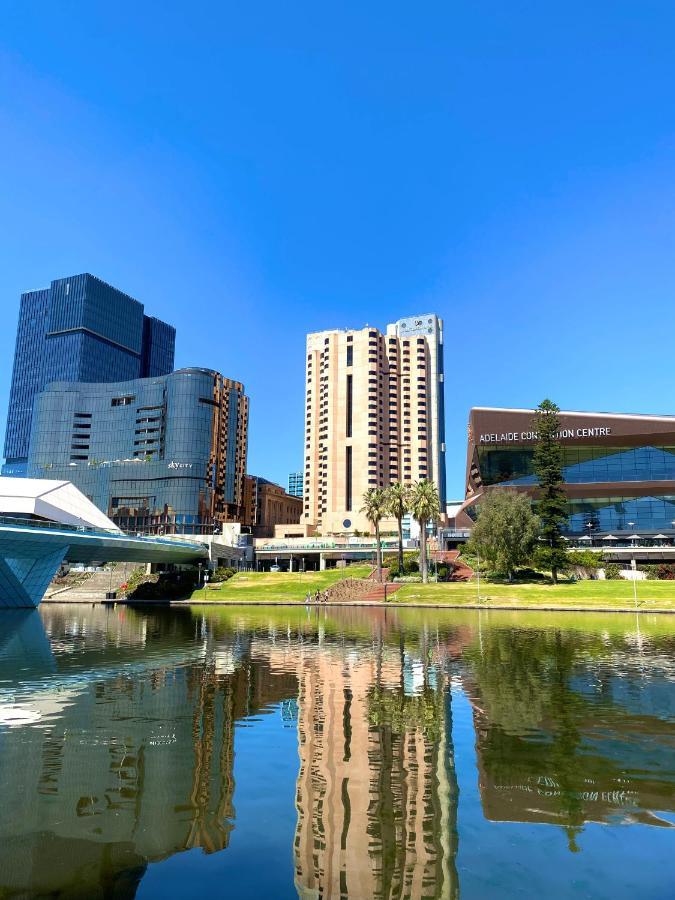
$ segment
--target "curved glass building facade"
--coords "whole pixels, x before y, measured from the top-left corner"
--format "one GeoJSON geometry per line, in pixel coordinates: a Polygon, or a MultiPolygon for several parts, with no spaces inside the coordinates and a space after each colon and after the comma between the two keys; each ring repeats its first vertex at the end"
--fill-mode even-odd
{"type": "Polygon", "coordinates": [[[29,476],[69,480],[123,529],[136,532],[197,534],[210,533],[223,522],[240,518],[247,449],[248,402],[243,385],[208,369],[188,368],[163,376],[110,383],[55,382],[37,396],[34,409],[28,465],[29,476]]]}
{"type": "MultiPolygon", "coordinates": [[[[596,413],[560,412],[560,440],[563,446],[563,471],[568,502],[567,532],[570,536],[617,533],[638,534],[675,533],[675,417],[666,417],[596,413]]],[[[536,439],[533,410],[474,408],[470,412],[465,511],[472,516],[483,492],[494,488],[507,487],[534,493],[537,483],[533,467],[534,446],[536,439]]]]}

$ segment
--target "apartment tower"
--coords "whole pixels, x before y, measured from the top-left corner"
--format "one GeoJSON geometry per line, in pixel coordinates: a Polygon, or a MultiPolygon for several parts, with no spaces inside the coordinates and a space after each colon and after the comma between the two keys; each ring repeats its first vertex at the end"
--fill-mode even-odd
{"type": "Polygon", "coordinates": [[[384,488],[394,482],[412,483],[426,479],[436,483],[443,509],[445,504],[445,461],[443,344],[443,323],[435,314],[406,318],[387,326],[386,335],[371,327],[355,330],[331,330],[307,335],[304,500],[303,523],[327,535],[371,529],[361,511],[363,494],[371,487],[384,488]]]}

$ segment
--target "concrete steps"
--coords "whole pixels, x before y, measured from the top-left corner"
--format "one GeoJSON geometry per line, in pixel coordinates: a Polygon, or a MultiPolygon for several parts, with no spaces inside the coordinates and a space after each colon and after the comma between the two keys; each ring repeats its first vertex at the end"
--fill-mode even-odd
{"type": "Polygon", "coordinates": [[[107,592],[111,590],[119,592],[120,588],[138,567],[132,563],[117,563],[112,565],[112,573],[108,567],[105,571],[90,573],[78,583],[71,585],[64,585],[53,582],[48,589],[43,601],[64,602],[72,603],[77,602],[99,602],[104,599],[107,592]]]}
{"type": "Polygon", "coordinates": [[[373,589],[364,594],[360,599],[366,601],[383,602],[387,599],[391,598],[400,588],[402,585],[399,584],[383,582],[382,584],[377,583],[373,588],[373,589]]]}

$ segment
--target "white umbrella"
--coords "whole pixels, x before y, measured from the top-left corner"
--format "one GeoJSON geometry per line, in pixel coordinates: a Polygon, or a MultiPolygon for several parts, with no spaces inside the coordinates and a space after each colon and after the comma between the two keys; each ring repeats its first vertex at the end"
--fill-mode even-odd
{"type": "Polygon", "coordinates": [[[580,542],[581,541],[592,541],[592,538],[588,535],[583,535],[579,537],[580,542]]]}
{"type": "Polygon", "coordinates": [[[641,536],[636,534],[632,534],[634,535],[630,535],[628,539],[631,540],[637,540],[641,539],[641,536]]]}
{"type": "Polygon", "coordinates": [[[616,541],[619,539],[618,538],[611,534],[610,534],[603,536],[602,540],[611,541],[616,541]]]}
{"type": "Polygon", "coordinates": [[[666,535],[662,534],[658,534],[653,537],[654,540],[666,540],[670,539],[666,535]]]}

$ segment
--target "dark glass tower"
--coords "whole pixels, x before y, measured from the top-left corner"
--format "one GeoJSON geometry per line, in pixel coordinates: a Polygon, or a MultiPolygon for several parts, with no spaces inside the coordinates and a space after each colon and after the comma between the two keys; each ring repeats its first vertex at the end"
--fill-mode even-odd
{"type": "Polygon", "coordinates": [[[4,452],[6,462],[2,470],[4,475],[25,475],[29,449],[33,408],[36,395],[52,382],[112,382],[170,374],[174,364],[175,329],[158,319],[144,315],[144,307],[140,302],[90,274],[82,274],[52,281],[50,288],[24,293],[21,298],[4,452]]]}

